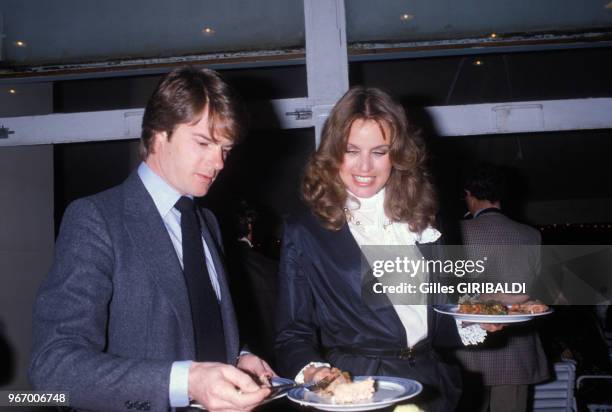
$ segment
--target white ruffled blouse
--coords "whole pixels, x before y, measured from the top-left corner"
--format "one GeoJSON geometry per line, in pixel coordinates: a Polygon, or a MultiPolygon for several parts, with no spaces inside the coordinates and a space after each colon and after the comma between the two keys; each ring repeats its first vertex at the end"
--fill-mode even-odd
{"type": "MultiPolygon", "coordinates": [[[[367,245],[385,245],[392,246],[413,245],[417,243],[430,243],[435,241],[442,235],[435,228],[429,227],[419,234],[410,230],[407,223],[393,222],[386,215],[384,210],[385,188],[370,198],[360,198],[349,192],[349,197],[345,208],[349,228],[351,233],[360,247],[367,245]]],[[[426,337],[428,332],[427,319],[427,307],[423,305],[393,305],[406,332],[408,346],[411,347],[426,337]]]]}
{"type": "MultiPolygon", "coordinates": [[[[417,243],[431,243],[440,238],[441,234],[436,228],[429,227],[420,233],[411,232],[407,223],[393,222],[386,216],[384,209],[385,188],[370,198],[360,198],[349,192],[349,197],[346,205],[347,221],[351,233],[360,247],[366,245],[413,245],[417,243]]],[[[408,346],[411,347],[426,337],[428,332],[427,321],[427,307],[423,305],[393,305],[406,331],[408,346]]],[[[487,333],[476,324],[463,326],[457,321],[459,335],[464,345],[472,345],[484,342],[487,333]]],[[[418,249],[414,248],[414,252],[419,254],[418,249]]]]}

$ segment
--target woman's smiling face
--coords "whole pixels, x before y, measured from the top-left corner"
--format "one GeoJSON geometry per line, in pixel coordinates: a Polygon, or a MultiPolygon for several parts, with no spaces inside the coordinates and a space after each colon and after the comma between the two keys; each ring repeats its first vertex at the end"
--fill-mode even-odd
{"type": "Polygon", "coordinates": [[[391,174],[392,166],[389,154],[390,148],[390,132],[388,127],[373,120],[367,120],[357,119],[352,123],[343,160],[339,170],[339,175],[346,188],[357,197],[366,198],[372,197],[385,186],[391,174]]]}

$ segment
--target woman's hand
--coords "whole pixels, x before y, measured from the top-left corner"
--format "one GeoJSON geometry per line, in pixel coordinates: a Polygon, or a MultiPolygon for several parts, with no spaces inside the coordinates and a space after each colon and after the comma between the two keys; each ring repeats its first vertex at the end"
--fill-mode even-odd
{"type": "Polygon", "coordinates": [[[510,324],[504,323],[483,323],[465,322],[461,322],[461,326],[463,327],[467,327],[471,325],[477,324],[480,328],[488,332],[496,332],[501,330],[510,324]]]}
{"type": "Polygon", "coordinates": [[[323,379],[332,374],[330,367],[324,366],[318,367],[310,366],[305,369],[303,374],[304,378],[304,382],[317,382],[322,379],[323,379]]]}
{"type": "Polygon", "coordinates": [[[479,326],[484,330],[488,332],[496,332],[501,330],[505,328],[509,324],[500,323],[496,324],[490,323],[480,323],[479,326]]]}

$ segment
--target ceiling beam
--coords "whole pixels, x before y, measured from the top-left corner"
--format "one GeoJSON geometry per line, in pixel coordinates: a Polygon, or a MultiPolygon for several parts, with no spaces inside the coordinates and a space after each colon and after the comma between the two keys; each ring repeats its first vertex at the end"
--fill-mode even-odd
{"type": "MultiPolygon", "coordinates": [[[[438,135],[452,137],[514,133],[529,133],[597,129],[612,129],[612,98],[555,100],[425,107],[438,135]]],[[[14,146],[128,139],[139,138],[144,109],[130,109],[109,111],[0,118],[0,146],[14,146]]],[[[254,128],[269,128],[271,124],[276,128],[288,129],[312,127],[312,119],[307,115],[317,103],[309,99],[281,99],[251,104],[259,122],[254,124],[254,128]]]]}
{"type": "Polygon", "coordinates": [[[612,47],[612,34],[608,32],[596,32],[594,33],[564,34],[527,34],[507,36],[473,38],[407,42],[378,42],[354,43],[349,46],[349,61],[353,62],[362,61],[373,61],[455,56],[493,54],[584,49],[612,47]]]}
{"type": "Polygon", "coordinates": [[[292,49],[290,50],[268,50],[253,52],[219,53],[213,54],[162,58],[104,62],[31,67],[0,70],[0,85],[4,85],[56,81],[136,76],[157,75],[165,74],[178,67],[189,65],[217,70],[243,69],[252,68],[305,65],[305,49],[292,49]]]}
{"type": "MultiPolygon", "coordinates": [[[[247,52],[217,53],[198,55],[74,64],[60,64],[49,66],[19,67],[11,67],[0,70],[0,85],[99,78],[153,75],[164,74],[177,67],[187,65],[204,66],[217,70],[241,69],[301,65],[306,63],[306,52],[303,47],[283,50],[266,50],[247,52]]],[[[608,33],[583,33],[572,35],[528,35],[497,39],[481,38],[410,42],[381,42],[355,43],[347,45],[347,62],[375,61],[453,56],[582,49],[612,47],[612,35],[608,33]]]]}
{"type": "Polygon", "coordinates": [[[424,108],[432,118],[435,129],[440,136],[463,136],[520,133],[530,133],[612,128],[612,98],[588,98],[586,99],[575,99],[497,103],[430,107],[424,108]]]}

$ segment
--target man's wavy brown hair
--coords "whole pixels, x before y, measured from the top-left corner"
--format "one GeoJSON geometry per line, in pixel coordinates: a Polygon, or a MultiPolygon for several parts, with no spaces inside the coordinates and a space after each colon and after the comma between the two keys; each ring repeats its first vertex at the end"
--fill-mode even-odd
{"type": "Polygon", "coordinates": [[[320,147],[307,163],[302,184],[302,195],[306,203],[323,222],[324,226],[333,230],[339,230],[346,221],[344,209],[348,195],[347,190],[339,175],[339,170],[344,158],[351,126],[355,120],[372,120],[378,123],[386,140],[390,139],[390,149],[389,154],[392,166],[392,171],[385,187],[385,212],[392,221],[408,223],[410,230],[420,233],[430,225],[434,225],[437,208],[437,198],[426,167],[427,157],[425,144],[420,132],[408,122],[403,107],[386,93],[378,89],[358,86],[350,89],[336,104],[324,126],[320,147]],[[390,131],[390,136],[385,136],[385,130],[390,131]]]}

